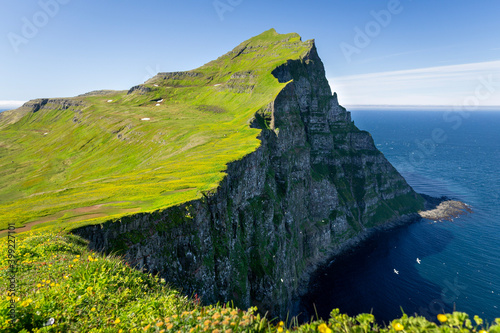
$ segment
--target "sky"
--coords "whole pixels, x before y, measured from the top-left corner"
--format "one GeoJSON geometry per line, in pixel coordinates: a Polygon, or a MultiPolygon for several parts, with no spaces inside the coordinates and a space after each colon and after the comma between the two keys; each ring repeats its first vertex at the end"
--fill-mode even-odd
{"type": "Polygon", "coordinates": [[[309,2],[292,0],[146,0],[142,1],[116,0],[0,0],[0,109],[14,108],[31,99],[47,97],[68,97],[99,89],[124,90],[141,83],[159,72],[179,71],[194,69],[229,51],[245,40],[271,28],[280,33],[299,32],[303,40],[314,39],[332,89],[338,93],[340,103],[349,106],[369,105],[460,106],[471,109],[483,106],[500,106],[500,19],[500,0],[384,0],[313,0],[309,2]]]}

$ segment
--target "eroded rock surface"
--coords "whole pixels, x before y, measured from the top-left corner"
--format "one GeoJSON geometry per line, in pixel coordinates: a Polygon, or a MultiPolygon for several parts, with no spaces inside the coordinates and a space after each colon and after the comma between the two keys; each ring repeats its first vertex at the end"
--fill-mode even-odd
{"type": "Polygon", "coordinates": [[[468,213],[472,213],[473,211],[470,206],[460,201],[454,200],[448,200],[440,203],[435,209],[424,211],[419,212],[419,215],[424,218],[436,221],[446,220],[451,221],[455,218],[459,217],[460,215],[464,215],[468,213]]]}
{"type": "MultiPolygon", "coordinates": [[[[76,233],[90,240],[90,247],[101,251],[121,253],[131,265],[160,275],[187,294],[197,293],[206,303],[234,301],[235,305],[245,308],[255,305],[264,313],[285,318],[288,312],[293,313],[293,301],[304,289],[312,271],[338,251],[362,239],[371,228],[419,218],[416,212],[423,209],[424,199],[415,192],[375,146],[369,133],[356,128],[347,110],[339,105],[336,94],[332,94],[323,66],[312,41],[309,52],[300,60],[289,61],[272,71],[277,80],[288,83],[269,105],[257,113],[252,126],[263,129],[260,135],[261,145],[256,151],[228,165],[227,175],[216,190],[205,194],[204,198],[152,213],[143,213],[125,217],[117,222],[81,228],[76,233]]],[[[177,78],[188,77],[194,73],[160,74],[177,78]]],[[[284,40],[283,47],[293,47],[284,40]]]]}

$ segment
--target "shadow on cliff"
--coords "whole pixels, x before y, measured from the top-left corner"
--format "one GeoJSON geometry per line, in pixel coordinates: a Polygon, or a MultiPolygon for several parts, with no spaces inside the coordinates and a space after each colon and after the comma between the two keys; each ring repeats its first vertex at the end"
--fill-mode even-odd
{"type": "MultiPolygon", "coordinates": [[[[373,313],[380,324],[387,323],[402,315],[401,308],[409,315],[416,313],[434,321],[438,313],[453,311],[453,304],[450,303],[446,288],[438,285],[421,276],[420,271],[424,272],[435,269],[436,264],[430,257],[435,254],[442,252],[453,239],[453,234],[442,225],[432,224],[424,219],[409,226],[401,227],[385,232],[377,232],[356,249],[332,261],[327,265],[318,269],[311,278],[307,294],[301,297],[299,321],[304,322],[317,315],[325,320],[329,318],[330,311],[335,308],[339,308],[341,312],[354,316],[360,313],[373,313]],[[417,258],[422,261],[419,265],[417,258]]],[[[442,285],[450,285],[450,281],[442,281],[442,285]]]]}

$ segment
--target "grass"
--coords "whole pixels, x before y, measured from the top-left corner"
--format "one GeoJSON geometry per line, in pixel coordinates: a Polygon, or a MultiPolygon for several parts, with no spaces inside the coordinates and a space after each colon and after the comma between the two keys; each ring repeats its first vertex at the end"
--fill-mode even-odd
{"type": "MultiPolygon", "coordinates": [[[[202,306],[196,296],[186,297],[158,277],[132,269],[118,256],[104,255],[87,250],[87,242],[67,231],[80,226],[99,223],[139,212],[152,212],[202,197],[204,192],[214,190],[223,178],[228,163],[239,159],[259,148],[259,130],[248,125],[255,120],[264,129],[270,126],[268,115],[261,112],[286,85],[277,81],[271,73],[273,69],[291,59],[301,59],[312,47],[311,41],[302,42],[297,34],[279,35],[272,29],[243,43],[227,54],[195,70],[181,74],[159,74],[130,94],[125,91],[71,98],[75,105],[69,107],[56,100],[49,101],[35,113],[27,107],[0,115],[0,230],[13,223],[20,232],[23,225],[33,229],[18,236],[13,271],[5,242],[0,242],[0,278],[7,283],[15,273],[16,295],[10,294],[5,282],[0,285],[0,331],[5,332],[235,332],[392,332],[401,331],[466,332],[487,329],[491,332],[500,332],[500,319],[493,327],[476,318],[474,326],[466,315],[458,312],[441,317],[443,323],[439,326],[420,317],[403,316],[384,327],[378,326],[371,314],[362,314],[353,318],[334,310],[328,320],[312,320],[305,324],[292,326],[256,314],[256,308],[241,310],[229,305],[202,306]],[[16,307],[16,319],[11,321],[8,309],[13,302],[16,307]]],[[[264,275],[266,267],[258,267],[264,275]]]]}
{"type": "MultiPolygon", "coordinates": [[[[28,232],[16,238],[15,264],[17,286],[15,295],[10,294],[4,282],[0,286],[0,331],[5,332],[240,332],[320,332],[324,333],[339,332],[468,332],[500,332],[500,318],[492,325],[475,316],[473,323],[465,313],[440,314],[437,319],[442,323],[436,324],[421,317],[404,315],[385,326],[377,325],[372,314],[361,314],[352,318],[333,309],[329,320],[312,320],[299,326],[294,319],[287,324],[256,314],[256,307],[245,310],[235,308],[229,304],[220,304],[208,306],[201,305],[196,295],[189,297],[183,296],[156,276],[138,271],[123,263],[121,259],[112,255],[105,256],[88,250],[86,242],[77,236],[51,232],[28,232]],[[9,312],[11,301],[16,304],[16,319],[12,322],[9,312]]],[[[9,265],[6,242],[0,242],[0,276],[2,281],[7,281],[12,274],[9,265]]]]}
{"type": "Polygon", "coordinates": [[[24,108],[0,117],[0,230],[7,228],[9,222],[19,227],[29,224],[35,229],[44,228],[52,230],[69,229],[116,219],[129,214],[164,209],[202,196],[203,192],[215,189],[224,176],[228,162],[240,159],[258,148],[260,130],[249,126],[256,112],[272,101],[285,85],[277,81],[271,73],[274,68],[290,59],[301,59],[313,45],[310,41],[302,42],[297,34],[279,35],[272,29],[241,44],[232,51],[197,69],[177,76],[158,75],[143,84],[146,90],[112,92],[106,95],[76,97],[71,99],[84,105],[65,108],[59,103],[50,101],[36,113],[24,108]],[[101,205],[99,212],[91,212],[86,208],[101,205]]]}

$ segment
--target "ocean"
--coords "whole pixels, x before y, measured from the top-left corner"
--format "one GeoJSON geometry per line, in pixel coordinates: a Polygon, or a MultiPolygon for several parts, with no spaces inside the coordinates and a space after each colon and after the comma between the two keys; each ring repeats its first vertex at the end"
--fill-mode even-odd
{"type": "Polygon", "coordinates": [[[316,313],[326,319],[333,308],[339,308],[341,312],[353,315],[364,312],[372,312],[380,323],[401,317],[403,311],[410,315],[416,313],[436,322],[437,313],[456,311],[467,312],[471,317],[477,314],[491,323],[500,313],[500,112],[473,111],[469,112],[441,111],[378,111],[352,111],[352,117],[357,127],[371,133],[377,146],[417,192],[435,196],[445,196],[458,199],[472,206],[474,213],[450,221],[436,222],[425,220],[384,233],[380,233],[351,254],[338,259],[318,271],[312,280],[309,294],[302,298],[302,304],[310,314],[316,313]]]}

